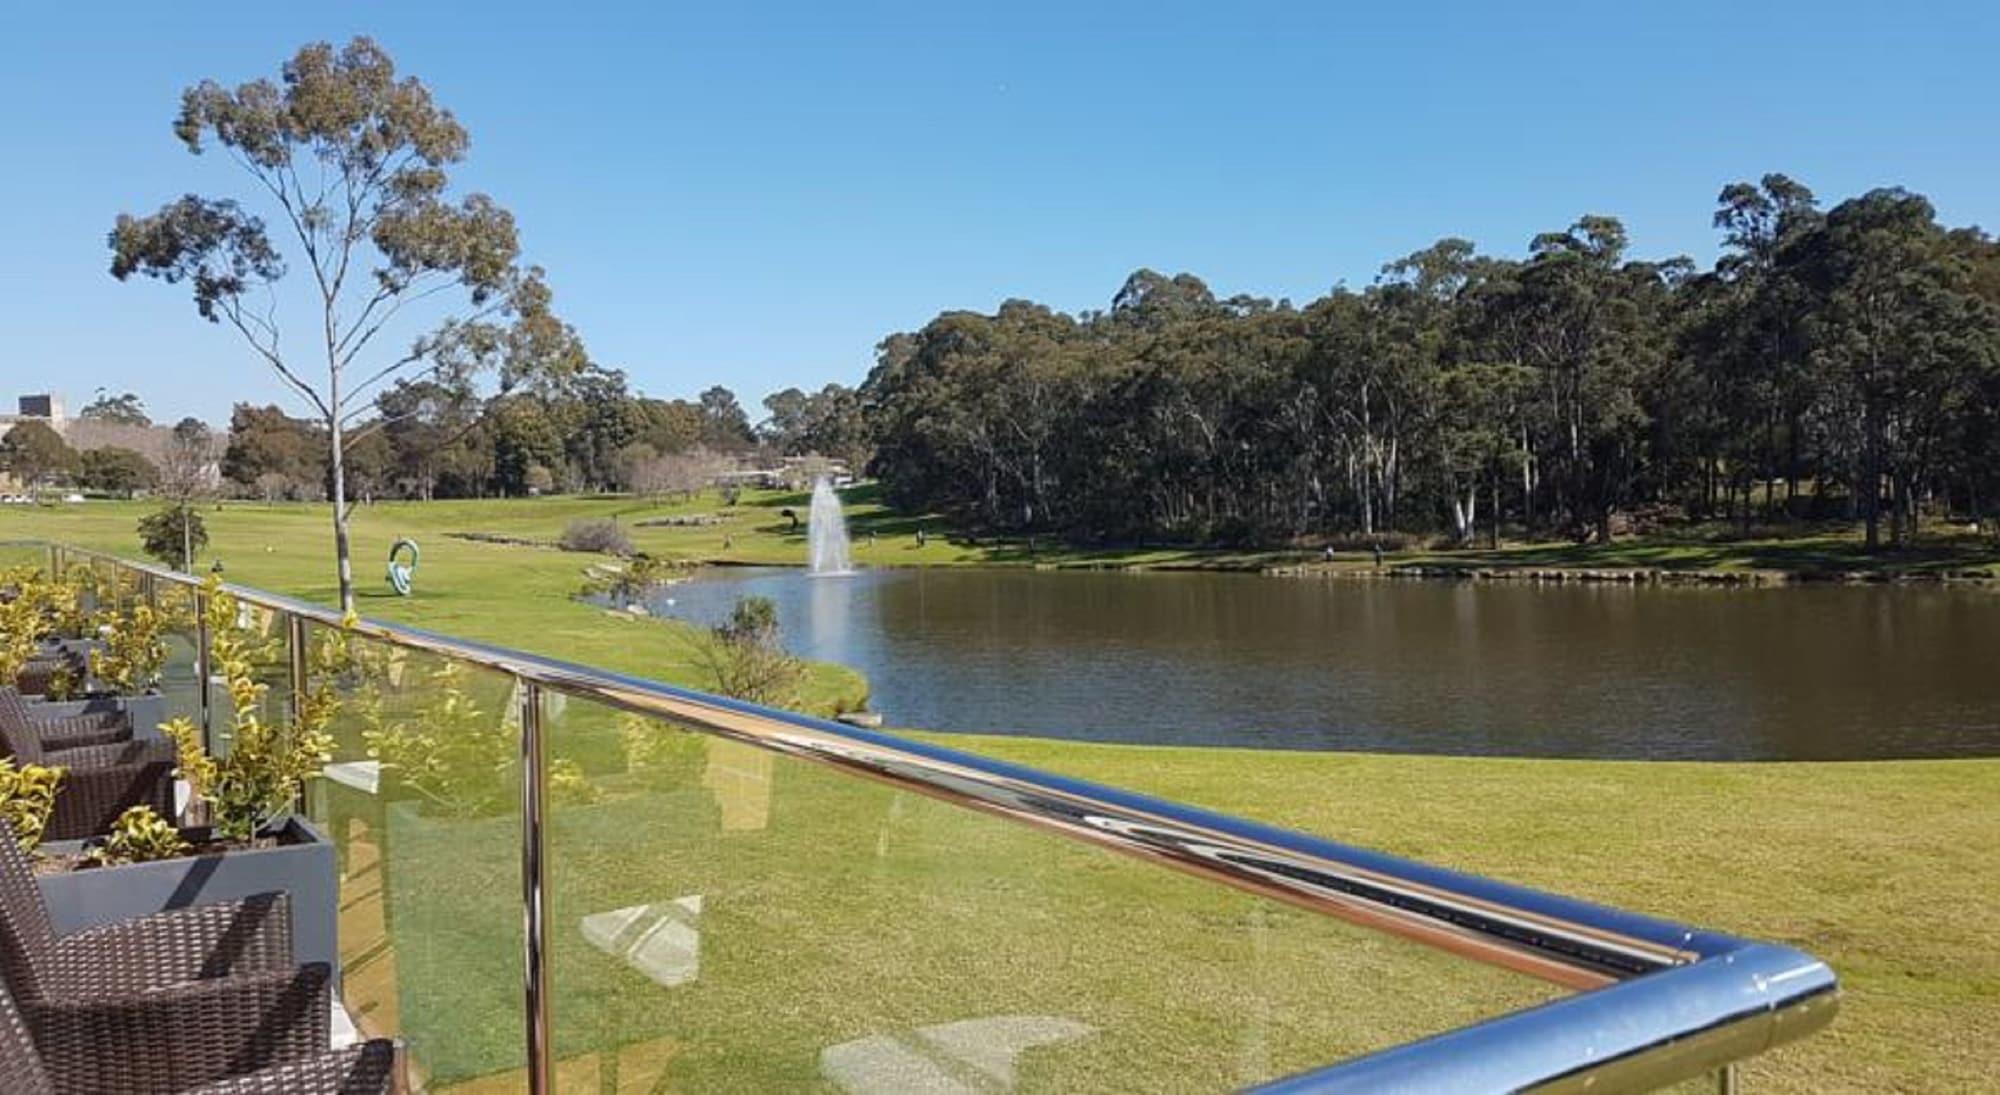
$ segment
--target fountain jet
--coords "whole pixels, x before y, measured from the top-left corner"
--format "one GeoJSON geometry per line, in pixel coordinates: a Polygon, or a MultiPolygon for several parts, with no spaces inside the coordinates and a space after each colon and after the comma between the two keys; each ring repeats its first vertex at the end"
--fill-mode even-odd
{"type": "Polygon", "coordinates": [[[819,477],[815,481],[811,497],[808,532],[810,573],[814,576],[838,576],[852,573],[849,539],[839,498],[827,477],[819,477]]]}

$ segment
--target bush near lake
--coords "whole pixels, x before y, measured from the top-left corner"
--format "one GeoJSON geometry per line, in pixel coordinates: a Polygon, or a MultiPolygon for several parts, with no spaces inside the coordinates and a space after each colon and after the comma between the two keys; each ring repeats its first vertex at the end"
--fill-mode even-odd
{"type": "Polygon", "coordinates": [[[564,550],[576,552],[589,552],[622,556],[632,555],[635,551],[630,537],[617,521],[608,519],[581,519],[570,522],[564,529],[558,543],[564,550]]]}

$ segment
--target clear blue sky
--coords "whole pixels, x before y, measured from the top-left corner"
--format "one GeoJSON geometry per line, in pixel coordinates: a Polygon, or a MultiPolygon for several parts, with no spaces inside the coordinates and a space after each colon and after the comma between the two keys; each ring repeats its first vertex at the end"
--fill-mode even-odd
{"type": "Polygon", "coordinates": [[[269,74],[302,42],[371,33],[467,123],[474,145],[457,178],[516,211],[528,258],[549,268],[563,308],[594,352],[652,395],[681,395],[724,382],[754,408],[769,390],[862,379],[878,338],[950,308],[988,308],[1017,295],[1069,310],[1104,306],[1131,269],[1192,270],[1218,290],[1306,300],[1448,233],[1517,255],[1532,235],[1593,211],[1623,217],[1641,254],[1713,257],[1712,200],[1723,183],[1782,169],[1831,199],[1894,183],[1929,194],[1948,221],[2000,227],[2000,7],[1994,3],[1194,4],[990,3],[693,5],[262,3],[14,6],[0,73],[7,157],[0,175],[0,395],[53,385],[80,405],[96,386],[140,391],[159,417],[224,418],[231,401],[282,397],[229,332],[197,321],[183,289],[110,279],[103,237],[117,211],[147,212],[182,192],[241,186],[217,157],[190,158],[168,131],[180,88],[205,76],[231,83],[269,74]]]}

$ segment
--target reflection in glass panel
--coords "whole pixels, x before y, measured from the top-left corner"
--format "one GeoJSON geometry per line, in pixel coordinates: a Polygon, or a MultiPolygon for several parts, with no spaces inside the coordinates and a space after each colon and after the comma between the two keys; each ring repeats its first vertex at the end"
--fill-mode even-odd
{"type": "Polygon", "coordinates": [[[161,621],[162,637],[166,647],[160,689],[165,697],[168,717],[184,715],[198,722],[200,717],[200,690],[196,655],[198,639],[196,593],[192,587],[166,581],[157,581],[153,584],[152,601],[161,621]]]}
{"type": "Polygon", "coordinates": [[[557,1068],[576,1084],[610,1090],[766,1090],[820,1087],[843,1091],[1218,1090],[1264,1081],[1548,999],[1557,989],[926,796],[571,698],[550,721],[549,751],[567,764],[551,788],[549,848],[557,1068]]]}
{"type": "Polygon", "coordinates": [[[308,792],[309,815],[335,845],[341,888],[340,936],[344,1003],[364,1035],[403,1037],[419,1075],[431,1091],[472,1083],[479,1091],[520,1089],[523,1085],[518,702],[510,676],[370,640],[349,638],[344,659],[330,657],[320,643],[337,630],[313,626],[315,681],[330,673],[341,701],[330,728],[335,744],[334,758],[308,792]]]}

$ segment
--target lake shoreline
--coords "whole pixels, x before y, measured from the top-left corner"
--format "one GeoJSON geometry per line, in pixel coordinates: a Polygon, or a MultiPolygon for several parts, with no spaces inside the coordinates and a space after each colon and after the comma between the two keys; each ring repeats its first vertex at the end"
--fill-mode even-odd
{"type": "MultiPolygon", "coordinates": [[[[969,569],[1152,573],[1238,573],[1280,578],[1312,578],[1639,584],[1681,584],[1722,586],[1849,585],[1989,585],[2000,581],[2000,575],[1977,568],[1946,569],[1882,568],[1840,570],[1701,567],[1554,567],[1530,564],[1479,564],[1447,562],[1390,562],[1378,567],[1366,559],[1270,564],[1261,557],[1241,558],[1222,548],[1211,557],[1165,561],[1053,560],[1046,561],[890,562],[863,564],[856,569],[908,570],[969,569]]],[[[677,560],[690,568],[773,568],[805,571],[808,564],[725,556],[677,560]]]]}
{"type": "Polygon", "coordinates": [[[1541,582],[1557,583],[1672,584],[1728,586],[1764,586],[1846,584],[1896,585],[1989,584],[1995,581],[1993,573],[1977,570],[1867,570],[1821,571],[1817,570],[1621,568],[1546,567],[1529,565],[1493,566],[1412,563],[1378,568],[1317,564],[1265,568],[1259,572],[1272,577],[1315,578],[1541,582]]]}

